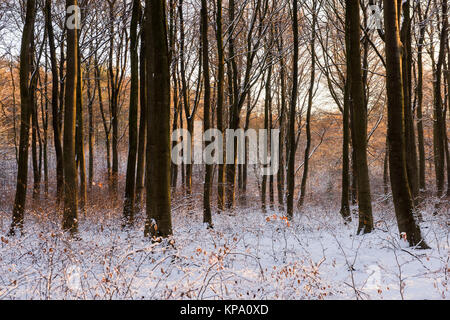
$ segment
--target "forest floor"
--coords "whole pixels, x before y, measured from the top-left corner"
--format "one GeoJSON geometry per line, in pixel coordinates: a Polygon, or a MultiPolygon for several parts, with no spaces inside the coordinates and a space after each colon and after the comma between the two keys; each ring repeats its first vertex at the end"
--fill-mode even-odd
{"type": "Polygon", "coordinates": [[[392,205],[374,204],[376,231],[364,236],[356,235],[357,219],[346,225],[342,222],[337,209],[325,203],[316,207],[307,207],[289,223],[279,212],[247,209],[238,211],[235,215],[214,215],[214,230],[208,230],[202,223],[201,210],[188,214],[184,208],[173,208],[173,246],[154,244],[143,238],[143,221],[142,216],[131,231],[122,231],[119,210],[88,208],[85,217],[80,218],[80,239],[74,240],[61,233],[59,217],[43,214],[41,210],[31,210],[27,215],[24,236],[6,237],[10,221],[10,212],[0,212],[0,299],[449,299],[449,242],[448,211],[432,216],[434,204],[431,200],[423,206],[424,222],[420,225],[431,250],[417,250],[407,247],[399,239],[392,205]]]}

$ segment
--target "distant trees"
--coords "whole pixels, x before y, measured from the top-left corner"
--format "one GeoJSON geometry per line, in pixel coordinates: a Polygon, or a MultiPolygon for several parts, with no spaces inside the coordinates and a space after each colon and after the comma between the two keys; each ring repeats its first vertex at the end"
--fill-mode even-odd
{"type": "MultiPolygon", "coordinates": [[[[443,204],[446,183],[450,178],[447,129],[449,84],[448,1],[385,1],[385,27],[373,32],[370,27],[371,7],[378,2],[325,0],[308,2],[260,0],[201,1],[197,3],[181,0],[120,1],[66,0],[23,1],[24,7],[11,0],[5,0],[3,6],[23,26],[20,56],[20,136],[17,148],[16,129],[15,63],[14,48],[1,55],[8,56],[8,76],[13,83],[12,103],[0,96],[0,120],[8,116],[8,104],[12,104],[13,139],[17,152],[17,182],[11,233],[23,224],[28,182],[32,184],[33,202],[38,203],[42,190],[55,195],[56,205],[64,201],[63,228],[73,233],[77,231],[78,211],[88,208],[99,194],[105,195],[113,207],[122,202],[118,195],[123,192],[123,215],[126,225],[132,225],[145,203],[146,219],[145,236],[166,237],[172,235],[171,214],[172,196],[188,205],[182,207],[193,214],[202,197],[203,221],[212,228],[214,213],[235,211],[236,207],[259,205],[263,211],[283,211],[290,219],[320,192],[314,185],[327,183],[327,194],[340,193],[340,213],[346,222],[352,219],[351,205],[358,206],[359,234],[373,231],[372,199],[381,194],[385,203],[390,200],[389,177],[400,230],[406,233],[411,244],[423,244],[414,214],[419,220],[421,200],[434,190],[443,204]],[[251,153],[247,139],[239,149],[238,137],[231,137],[217,155],[225,161],[215,165],[194,163],[195,121],[203,122],[203,131],[216,128],[226,136],[226,130],[280,129],[279,141],[273,141],[269,131],[267,150],[275,143],[279,143],[279,154],[266,153],[267,158],[280,161],[276,177],[261,174],[262,163],[249,164],[251,153]],[[189,145],[181,151],[189,163],[171,164],[170,150],[180,143],[189,145]],[[64,22],[73,18],[74,7],[80,5],[83,30],[68,29],[64,22]],[[177,129],[186,129],[191,134],[190,141],[169,138],[177,129]],[[320,151],[324,158],[312,158],[322,142],[329,147],[320,151]],[[89,147],[89,166],[85,164],[85,147],[89,147]],[[324,135],[329,126],[334,130],[329,137],[324,135]],[[238,159],[238,149],[246,155],[238,159]],[[32,168],[32,177],[28,177],[28,167],[32,168]],[[120,159],[126,160],[125,172],[120,159]]],[[[0,27],[14,30],[0,14],[0,27]]],[[[204,147],[213,143],[207,137],[204,147]]]]}

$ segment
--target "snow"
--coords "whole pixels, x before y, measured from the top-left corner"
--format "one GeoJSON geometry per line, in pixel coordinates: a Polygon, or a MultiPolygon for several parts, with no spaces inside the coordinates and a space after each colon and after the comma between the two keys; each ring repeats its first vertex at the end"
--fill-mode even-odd
{"type": "Polygon", "coordinates": [[[432,250],[418,250],[406,247],[399,237],[391,205],[374,204],[376,231],[367,235],[356,235],[357,219],[345,225],[340,217],[338,208],[326,203],[316,207],[307,207],[295,216],[294,221],[287,221],[280,212],[272,211],[264,214],[258,209],[241,210],[232,215],[214,215],[214,230],[209,230],[202,223],[201,210],[188,215],[181,209],[174,209],[173,216],[174,234],[173,245],[153,244],[143,237],[143,218],[138,219],[136,229],[125,231],[120,228],[120,210],[88,209],[86,217],[80,217],[80,240],[74,240],[60,232],[60,217],[32,210],[27,213],[24,236],[6,237],[10,221],[10,212],[0,212],[0,299],[284,299],[449,299],[448,283],[449,269],[449,242],[448,211],[433,217],[433,204],[430,200],[423,209],[424,221],[421,225],[422,231],[432,250]]]}

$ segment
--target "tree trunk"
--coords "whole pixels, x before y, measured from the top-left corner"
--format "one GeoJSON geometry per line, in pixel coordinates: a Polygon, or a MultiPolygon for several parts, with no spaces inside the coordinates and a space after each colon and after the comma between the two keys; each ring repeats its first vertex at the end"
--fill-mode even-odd
{"type": "Polygon", "coordinates": [[[145,228],[145,235],[160,238],[172,236],[171,207],[170,169],[170,78],[165,9],[165,0],[146,0],[146,6],[145,10],[146,18],[145,22],[147,50],[147,77],[149,114],[157,114],[159,117],[149,117],[148,128],[148,155],[147,165],[148,169],[147,178],[147,218],[145,228]]]}
{"type": "MultiPolygon", "coordinates": [[[[78,230],[77,193],[78,195],[77,184],[78,186],[75,153],[75,133],[76,121],[77,91],[78,69],[78,30],[67,28],[67,54],[66,81],[65,100],[63,148],[64,156],[64,204],[63,229],[74,235],[78,230]]],[[[66,4],[66,8],[78,5],[77,0],[67,0],[66,4]]]]}
{"type": "MultiPolygon", "coordinates": [[[[270,108],[272,96],[271,93],[272,69],[272,65],[271,58],[268,58],[269,64],[267,71],[267,78],[265,86],[265,92],[264,115],[264,128],[267,132],[267,143],[269,140],[270,135],[269,126],[270,108]]],[[[267,175],[263,175],[262,178],[261,192],[262,208],[263,212],[266,212],[266,195],[267,175]]],[[[268,158],[269,154],[268,154],[270,146],[269,145],[263,146],[259,147],[266,151],[264,155],[265,159],[264,160],[268,158]]],[[[270,57],[270,47],[268,43],[269,48],[267,53],[270,57]]],[[[265,143],[265,141],[262,142],[265,143]]]]}
{"type": "MultiPolygon", "coordinates": [[[[79,206],[83,213],[85,212],[85,208],[87,196],[86,181],[85,149],[84,146],[84,130],[83,109],[82,86],[82,79],[81,58],[79,46],[78,42],[77,55],[78,53],[77,62],[77,68],[76,107],[76,148],[75,146],[76,154],[76,159],[77,165],[79,172],[80,185],[79,198],[79,206]]],[[[78,31],[78,38],[80,34],[78,31]]]]}
{"type": "Polygon", "coordinates": [[[316,58],[315,41],[316,43],[316,31],[317,17],[318,13],[316,8],[317,2],[313,2],[312,14],[311,39],[310,46],[311,44],[311,72],[310,85],[308,95],[308,102],[306,120],[306,139],[307,137],[304,159],[303,176],[302,176],[300,196],[298,204],[298,209],[303,207],[306,195],[306,187],[308,175],[309,167],[309,163],[311,144],[311,115],[313,102],[314,92],[314,84],[316,80],[315,78],[316,58]]]}
{"type": "Polygon", "coordinates": [[[298,8],[297,1],[293,0],[293,43],[294,47],[293,56],[293,67],[292,84],[291,103],[290,107],[288,135],[289,153],[288,161],[287,182],[287,215],[289,219],[293,219],[293,207],[295,176],[295,156],[296,150],[295,127],[296,108],[298,91],[298,71],[299,49],[299,44],[298,37],[299,33],[298,28],[298,8]]]}
{"type": "Polygon", "coordinates": [[[145,34],[145,26],[141,25],[141,38],[140,61],[140,110],[138,152],[137,164],[136,173],[136,196],[135,200],[136,210],[140,208],[143,198],[144,184],[145,162],[146,146],[147,116],[147,93],[146,70],[146,60],[145,55],[146,51],[145,34]]]}
{"type": "Polygon", "coordinates": [[[29,140],[30,122],[33,109],[33,93],[30,86],[30,78],[32,55],[32,45],[34,34],[34,28],[36,16],[36,6],[34,0],[28,0],[26,6],[26,15],[21,44],[20,57],[20,84],[21,106],[20,134],[18,167],[17,176],[16,192],[11,225],[10,234],[14,234],[17,227],[23,229],[24,212],[26,202],[28,171],[28,160],[29,140]]]}
{"type": "Polygon", "coordinates": [[[45,20],[50,52],[50,58],[52,78],[52,97],[51,101],[52,107],[52,122],[54,143],[56,160],[56,195],[57,203],[59,203],[62,197],[64,176],[63,169],[63,156],[60,125],[61,119],[61,113],[59,109],[58,99],[59,95],[59,81],[55,43],[55,39],[51,16],[52,9],[51,6],[51,0],[46,0],[45,5],[45,20]]]}
{"type": "Polygon", "coordinates": [[[445,58],[445,53],[447,37],[448,20],[447,13],[447,0],[442,0],[442,20],[443,20],[440,39],[440,46],[439,55],[434,76],[434,120],[434,146],[435,168],[437,191],[437,196],[441,197],[444,191],[444,183],[445,185],[444,176],[445,170],[444,165],[445,161],[444,140],[444,124],[442,98],[442,71],[445,58]]]}
{"type": "Polygon", "coordinates": [[[133,3],[132,16],[130,30],[131,81],[130,96],[129,119],[129,147],[127,167],[124,206],[124,217],[126,225],[132,225],[134,221],[134,213],[135,187],[136,171],[138,128],[137,124],[139,96],[139,67],[138,44],[138,23],[141,13],[140,0],[134,0],[133,3]]]}
{"type": "MultiPolygon", "coordinates": [[[[223,133],[224,129],[224,122],[223,117],[224,113],[223,109],[224,101],[224,79],[225,75],[223,35],[222,18],[222,0],[217,0],[217,13],[216,20],[217,28],[216,35],[217,41],[218,59],[217,100],[217,129],[223,133]]],[[[221,155],[220,153],[218,158],[223,160],[218,165],[218,207],[219,213],[225,209],[225,191],[224,186],[225,172],[225,168],[223,161],[225,157],[224,147],[221,155]]]]}
{"type": "Polygon", "coordinates": [[[355,131],[353,144],[354,144],[357,172],[357,189],[359,209],[359,220],[358,233],[370,233],[373,229],[373,221],[371,199],[369,176],[369,172],[367,160],[367,111],[365,107],[362,78],[360,42],[360,13],[358,0],[347,1],[346,12],[346,16],[348,20],[349,46],[348,51],[347,71],[351,79],[351,94],[353,105],[353,126],[355,131]]]}
{"type": "Polygon", "coordinates": [[[427,247],[422,238],[420,230],[414,219],[414,205],[412,196],[408,181],[406,162],[405,129],[404,116],[404,103],[401,64],[401,51],[400,35],[398,17],[398,1],[384,0],[384,13],[386,44],[386,64],[387,80],[386,80],[388,104],[388,128],[389,150],[389,166],[394,205],[400,234],[405,233],[410,245],[415,246],[417,245],[423,248],[427,247]]]}
{"type": "Polygon", "coordinates": [[[284,211],[285,182],[285,165],[284,156],[285,134],[285,128],[286,106],[286,76],[285,61],[282,56],[283,48],[283,39],[284,38],[280,37],[278,45],[278,52],[281,57],[280,60],[280,74],[281,106],[281,110],[279,120],[279,126],[280,130],[279,143],[280,148],[279,151],[279,169],[277,177],[277,185],[278,201],[280,210],[284,211]]]}
{"type": "MultiPolygon", "coordinates": [[[[208,44],[208,17],[207,0],[201,0],[201,28],[203,68],[204,92],[204,105],[203,103],[204,111],[203,123],[205,134],[211,127],[211,114],[210,110],[211,106],[210,96],[211,92],[210,84],[208,44]]],[[[203,221],[209,228],[213,227],[211,209],[211,193],[212,185],[211,187],[213,169],[213,165],[207,163],[205,167],[204,194],[203,203],[203,221]]],[[[205,137],[206,143],[206,148],[212,141],[208,141],[208,137],[205,137]]]]}
{"type": "Polygon", "coordinates": [[[424,45],[426,28],[426,24],[422,17],[421,8],[420,2],[418,5],[419,23],[420,28],[419,31],[418,47],[417,60],[418,71],[417,86],[417,124],[418,138],[419,160],[419,186],[420,190],[425,191],[426,187],[426,182],[425,173],[426,169],[425,158],[424,132],[423,125],[423,59],[423,49],[424,45]]]}
{"type": "Polygon", "coordinates": [[[349,200],[350,182],[349,169],[350,171],[349,154],[349,141],[350,135],[349,120],[350,112],[349,108],[350,88],[349,76],[347,75],[344,92],[343,119],[343,147],[342,174],[341,207],[340,212],[345,221],[351,221],[351,217],[349,200]]]}
{"type": "Polygon", "coordinates": [[[401,34],[403,45],[403,53],[404,59],[402,59],[403,85],[405,108],[405,137],[407,161],[407,165],[408,179],[414,201],[418,201],[419,187],[418,175],[417,156],[417,150],[415,142],[415,134],[413,118],[412,93],[412,51],[411,28],[410,1],[403,1],[403,20],[401,34]]]}

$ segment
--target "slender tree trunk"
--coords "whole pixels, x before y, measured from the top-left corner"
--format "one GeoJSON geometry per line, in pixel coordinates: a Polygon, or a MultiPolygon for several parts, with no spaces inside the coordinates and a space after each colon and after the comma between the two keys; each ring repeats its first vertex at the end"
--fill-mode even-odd
{"type": "Polygon", "coordinates": [[[294,207],[293,205],[295,178],[295,156],[296,150],[295,127],[295,121],[298,90],[298,71],[299,49],[299,44],[298,37],[299,33],[298,28],[298,9],[297,0],[293,0],[293,36],[294,40],[293,43],[294,47],[293,60],[293,67],[292,86],[291,101],[289,119],[288,139],[289,149],[287,180],[287,215],[289,219],[293,219],[293,211],[294,207]]]}
{"type": "MultiPolygon", "coordinates": [[[[178,122],[179,118],[178,113],[182,111],[180,107],[178,91],[177,66],[177,59],[175,56],[176,30],[176,15],[175,11],[176,5],[176,0],[170,0],[169,5],[169,17],[170,21],[169,26],[169,57],[171,64],[171,76],[173,83],[173,93],[172,97],[173,105],[173,113],[172,132],[175,132],[178,128],[178,122]]],[[[172,162],[171,167],[171,186],[174,193],[177,187],[178,177],[178,165],[172,162]]],[[[172,150],[173,150],[179,141],[172,141],[172,150]]]]}
{"type": "MultiPolygon", "coordinates": [[[[224,113],[223,109],[224,101],[224,84],[225,74],[224,51],[223,37],[222,14],[222,0],[217,0],[217,9],[216,24],[217,26],[216,33],[218,56],[218,62],[217,105],[217,129],[223,133],[224,129],[224,122],[223,117],[224,113]]],[[[224,187],[225,171],[225,167],[223,163],[225,156],[225,147],[218,158],[222,160],[218,166],[218,184],[217,189],[218,195],[218,207],[219,213],[225,209],[225,191],[224,187]]]]}
{"type": "Polygon", "coordinates": [[[437,192],[437,196],[441,197],[444,191],[444,187],[445,181],[444,182],[445,170],[444,165],[445,161],[444,140],[444,124],[442,98],[442,71],[445,58],[446,41],[448,41],[447,36],[448,21],[447,12],[448,9],[447,4],[447,0],[442,0],[442,20],[443,20],[440,39],[440,44],[439,55],[434,76],[434,120],[434,146],[435,168],[437,192]]]}
{"type": "MultiPolygon", "coordinates": [[[[81,57],[79,47],[77,49],[78,58],[77,56],[77,68],[76,107],[76,144],[75,148],[76,152],[76,159],[77,165],[79,172],[79,180],[80,185],[79,198],[79,208],[84,212],[87,198],[86,177],[85,153],[84,142],[84,130],[83,109],[82,86],[83,85],[82,80],[81,57]]],[[[80,34],[78,31],[78,38],[80,34]]]]}
{"type": "Polygon", "coordinates": [[[389,187],[389,143],[387,135],[386,136],[386,147],[384,160],[383,169],[383,182],[384,194],[386,198],[385,203],[386,204],[388,203],[389,187]]]}
{"type": "Polygon", "coordinates": [[[96,89],[94,85],[94,91],[92,91],[90,75],[90,68],[87,75],[87,85],[88,107],[88,145],[89,149],[88,170],[88,186],[90,191],[93,185],[94,179],[94,157],[95,133],[94,120],[93,107],[93,103],[95,95],[95,91],[96,89]]]}
{"type": "Polygon", "coordinates": [[[403,45],[403,53],[404,59],[402,59],[403,85],[405,108],[405,138],[406,146],[407,164],[408,180],[410,184],[412,194],[414,201],[418,201],[419,187],[417,157],[417,150],[415,142],[415,134],[413,118],[412,93],[412,49],[411,28],[410,1],[403,1],[403,21],[401,33],[403,45]]]}
{"type": "MultiPolygon", "coordinates": [[[[240,118],[239,102],[238,69],[235,54],[235,36],[232,31],[235,27],[230,27],[228,44],[229,42],[229,51],[231,71],[230,73],[231,77],[229,80],[232,94],[232,102],[229,114],[229,127],[231,130],[235,130],[239,128],[240,118]]],[[[234,156],[233,163],[226,163],[226,207],[228,211],[234,209],[235,201],[236,170],[237,164],[237,142],[235,138],[233,142],[234,156]]],[[[235,25],[235,0],[229,0],[229,20],[232,25],[233,26],[235,25]]]]}
{"type": "Polygon", "coordinates": [[[308,95],[308,103],[306,119],[306,139],[307,137],[304,159],[303,175],[301,183],[301,187],[300,196],[298,204],[299,209],[303,207],[306,195],[306,187],[308,175],[309,167],[309,162],[311,146],[311,116],[314,94],[314,86],[316,79],[315,80],[316,56],[315,44],[316,40],[316,31],[317,17],[318,13],[316,8],[317,2],[313,2],[312,15],[312,25],[311,40],[310,44],[311,46],[311,71],[310,85],[308,95]]]}
{"type": "MultiPolygon", "coordinates": [[[[203,125],[206,133],[211,127],[211,110],[210,112],[211,104],[211,94],[209,68],[208,27],[208,15],[207,0],[201,0],[201,28],[203,68],[204,92],[204,105],[203,103],[204,110],[203,125]]],[[[205,167],[204,194],[203,203],[203,222],[209,227],[213,227],[211,209],[211,197],[213,165],[207,163],[205,167]]],[[[206,142],[206,147],[212,142],[206,142]]],[[[204,139],[208,141],[207,137],[204,139]]]]}
{"type": "MultiPolygon", "coordinates": [[[[264,116],[264,128],[268,134],[267,139],[267,143],[270,136],[269,127],[269,117],[272,115],[269,115],[272,96],[271,93],[272,69],[272,65],[271,58],[269,58],[269,66],[267,70],[267,78],[265,86],[265,93],[264,116]]],[[[263,212],[266,212],[266,199],[267,191],[266,193],[267,179],[267,175],[263,175],[262,178],[261,192],[262,208],[263,212]]],[[[264,157],[268,159],[269,146],[268,145],[259,147],[266,151],[264,157]]],[[[269,52],[266,54],[270,55],[270,47],[268,48],[269,52]]]]}
{"type": "Polygon", "coordinates": [[[353,124],[355,132],[353,141],[355,152],[357,172],[357,180],[359,212],[359,220],[358,233],[370,233],[373,229],[373,221],[371,199],[368,164],[367,159],[367,111],[365,107],[362,77],[360,43],[360,13],[358,0],[348,0],[346,7],[346,16],[348,20],[349,46],[348,51],[348,62],[347,69],[351,79],[351,94],[353,105],[353,124]]]}
{"type": "Polygon", "coordinates": [[[141,25],[141,38],[140,61],[140,116],[138,150],[137,166],[136,177],[136,200],[135,198],[136,211],[140,208],[143,198],[144,184],[145,162],[146,146],[147,118],[147,95],[146,62],[145,53],[146,55],[145,30],[145,26],[141,25]]]}
{"type": "MultiPolygon", "coordinates": [[[[185,113],[187,125],[187,129],[190,134],[191,139],[188,143],[190,147],[186,152],[190,153],[187,156],[190,161],[186,165],[186,173],[184,182],[185,186],[186,193],[189,197],[192,193],[192,185],[193,163],[192,165],[193,157],[193,152],[194,124],[196,107],[194,104],[193,110],[191,110],[190,103],[190,95],[186,77],[186,73],[185,66],[186,68],[185,53],[185,34],[184,23],[183,4],[183,0],[179,0],[179,4],[178,6],[179,10],[180,32],[180,66],[182,85],[182,90],[183,102],[185,113]]],[[[200,83],[201,69],[201,63],[198,69],[199,73],[199,81],[200,83]]]]}
{"type": "MultiPolygon", "coordinates": [[[[38,124],[37,114],[38,110],[37,106],[36,95],[34,94],[32,98],[32,103],[33,107],[32,114],[32,156],[33,178],[33,199],[38,200],[40,195],[41,173],[38,162],[38,152],[37,148],[38,132],[39,129],[38,124]]],[[[35,80],[32,80],[30,85],[33,92],[36,92],[36,85],[35,80]]],[[[36,68],[38,66],[33,66],[36,68]]]]}
{"type": "MultiPolygon", "coordinates": [[[[78,186],[75,153],[75,138],[76,116],[77,94],[76,92],[78,76],[78,30],[67,28],[67,62],[65,98],[63,147],[64,159],[64,204],[63,229],[73,234],[77,233],[78,229],[78,208],[77,201],[78,195],[77,184],[78,186]]],[[[66,4],[66,8],[78,5],[77,0],[67,0],[66,4]]]]}
{"type": "Polygon", "coordinates": [[[417,60],[418,71],[417,86],[417,124],[418,138],[419,160],[419,184],[420,190],[425,191],[426,187],[426,183],[425,172],[426,171],[425,156],[424,132],[423,125],[423,58],[423,50],[425,38],[426,24],[424,20],[423,22],[421,11],[421,6],[419,3],[418,7],[419,17],[421,21],[419,21],[420,25],[419,34],[417,60]]]}
{"type": "MultiPolygon", "coordinates": [[[[285,182],[285,165],[284,156],[285,134],[286,103],[286,75],[285,62],[283,57],[280,57],[280,69],[281,111],[279,122],[280,133],[279,142],[280,149],[279,150],[279,168],[277,179],[277,185],[278,201],[280,210],[284,211],[285,182]]],[[[280,36],[278,48],[278,53],[282,56],[283,47],[283,38],[280,36]]]]}
{"type": "Polygon", "coordinates": [[[45,70],[44,81],[44,95],[41,94],[41,119],[43,126],[43,159],[44,181],[44,190],[45,198],[48,199],[49,188],[48,165],[48,98],[47,100],[48,94],[48,85],[47,87],[48,79],[48,57],[49,56],[45,55],[45,65],[44,72],[45,70]],[[42,101],[45,99],[45,102],[42,101]]]}
{"type": "Polygon", "coordinates": [[[30,86],[30,78],[32,54],[32,45],[34,34],[34,29],[36,14],[36,5],[34,0],[29,0],[26,4],[26,16],[22,36],[20,55],[20,84],[21,106],[20,134],[18,167],[17,176],[16,192],[11,225],[10,234],[14,234],[17,228],[23,228],[25,206],[26,202],[28,171],[28,161],[29,139],[30,123],[33,106],[33,93],[30,86]]]}
{"type": "Polygon", "coordinates": [[[112,160],[111,183],[111,187],[114,197],[116,197],[118,192],[119,157],[118,150],[119,129],[118,126],[118,99],[120,87],[117,85],[118,71],[119,66],[116,66],[116,74],[114,71],[113,59],[114,47],[114,34],[115,30],[114,9],[115,1],[111,1],[113,2],[109,2],[110,8],[110,20],[109,63],[108,70],[109,68],[110,86],[110,106],[111,116],[112,138],[112,160]]]}
{"type": "Polygon", "coordinates": [[[95,68],[96,77],[98,92],[98,101],[104,129],[105,137],[106,158],[107,166],[107,177],[109,181],[111,178],[111,154],[110,131],[110,126],[108,126],[107,121],[104,110],[102,93],[101,78],[101,73],[97,58],[94,62],[95,68]]]}
{"type": "Polygon", "coordinates": [[[132,225],[134,221],[134,212],[135,190],[136,168],[138,136],[138,127],[137,123],[138,117],[139,89],[139,67],[138,44],[138,23],[141,13],[140,0],[134,0],[133,3],[132,16],[130,30],[131,81],[130,96],[129,119],[129,146],[127,167],[125,193],[124,208],[124,217],[126,225],[132,225]]]}
{"type": "Polygon", "coordinates": [[[349,192],[350,190],[350,179],[349,172],[350,168],[349,155],[349,141],[350,135],[349,120],[350,112],[349,108],[350,88],[350,84],[348,74],[347,76],[344,92],[343,120],[343,141],[342,180],[341,207],[340,212],[345,221],[351,221],[350,206],[349,202],[350,196],[349,192]]]}

